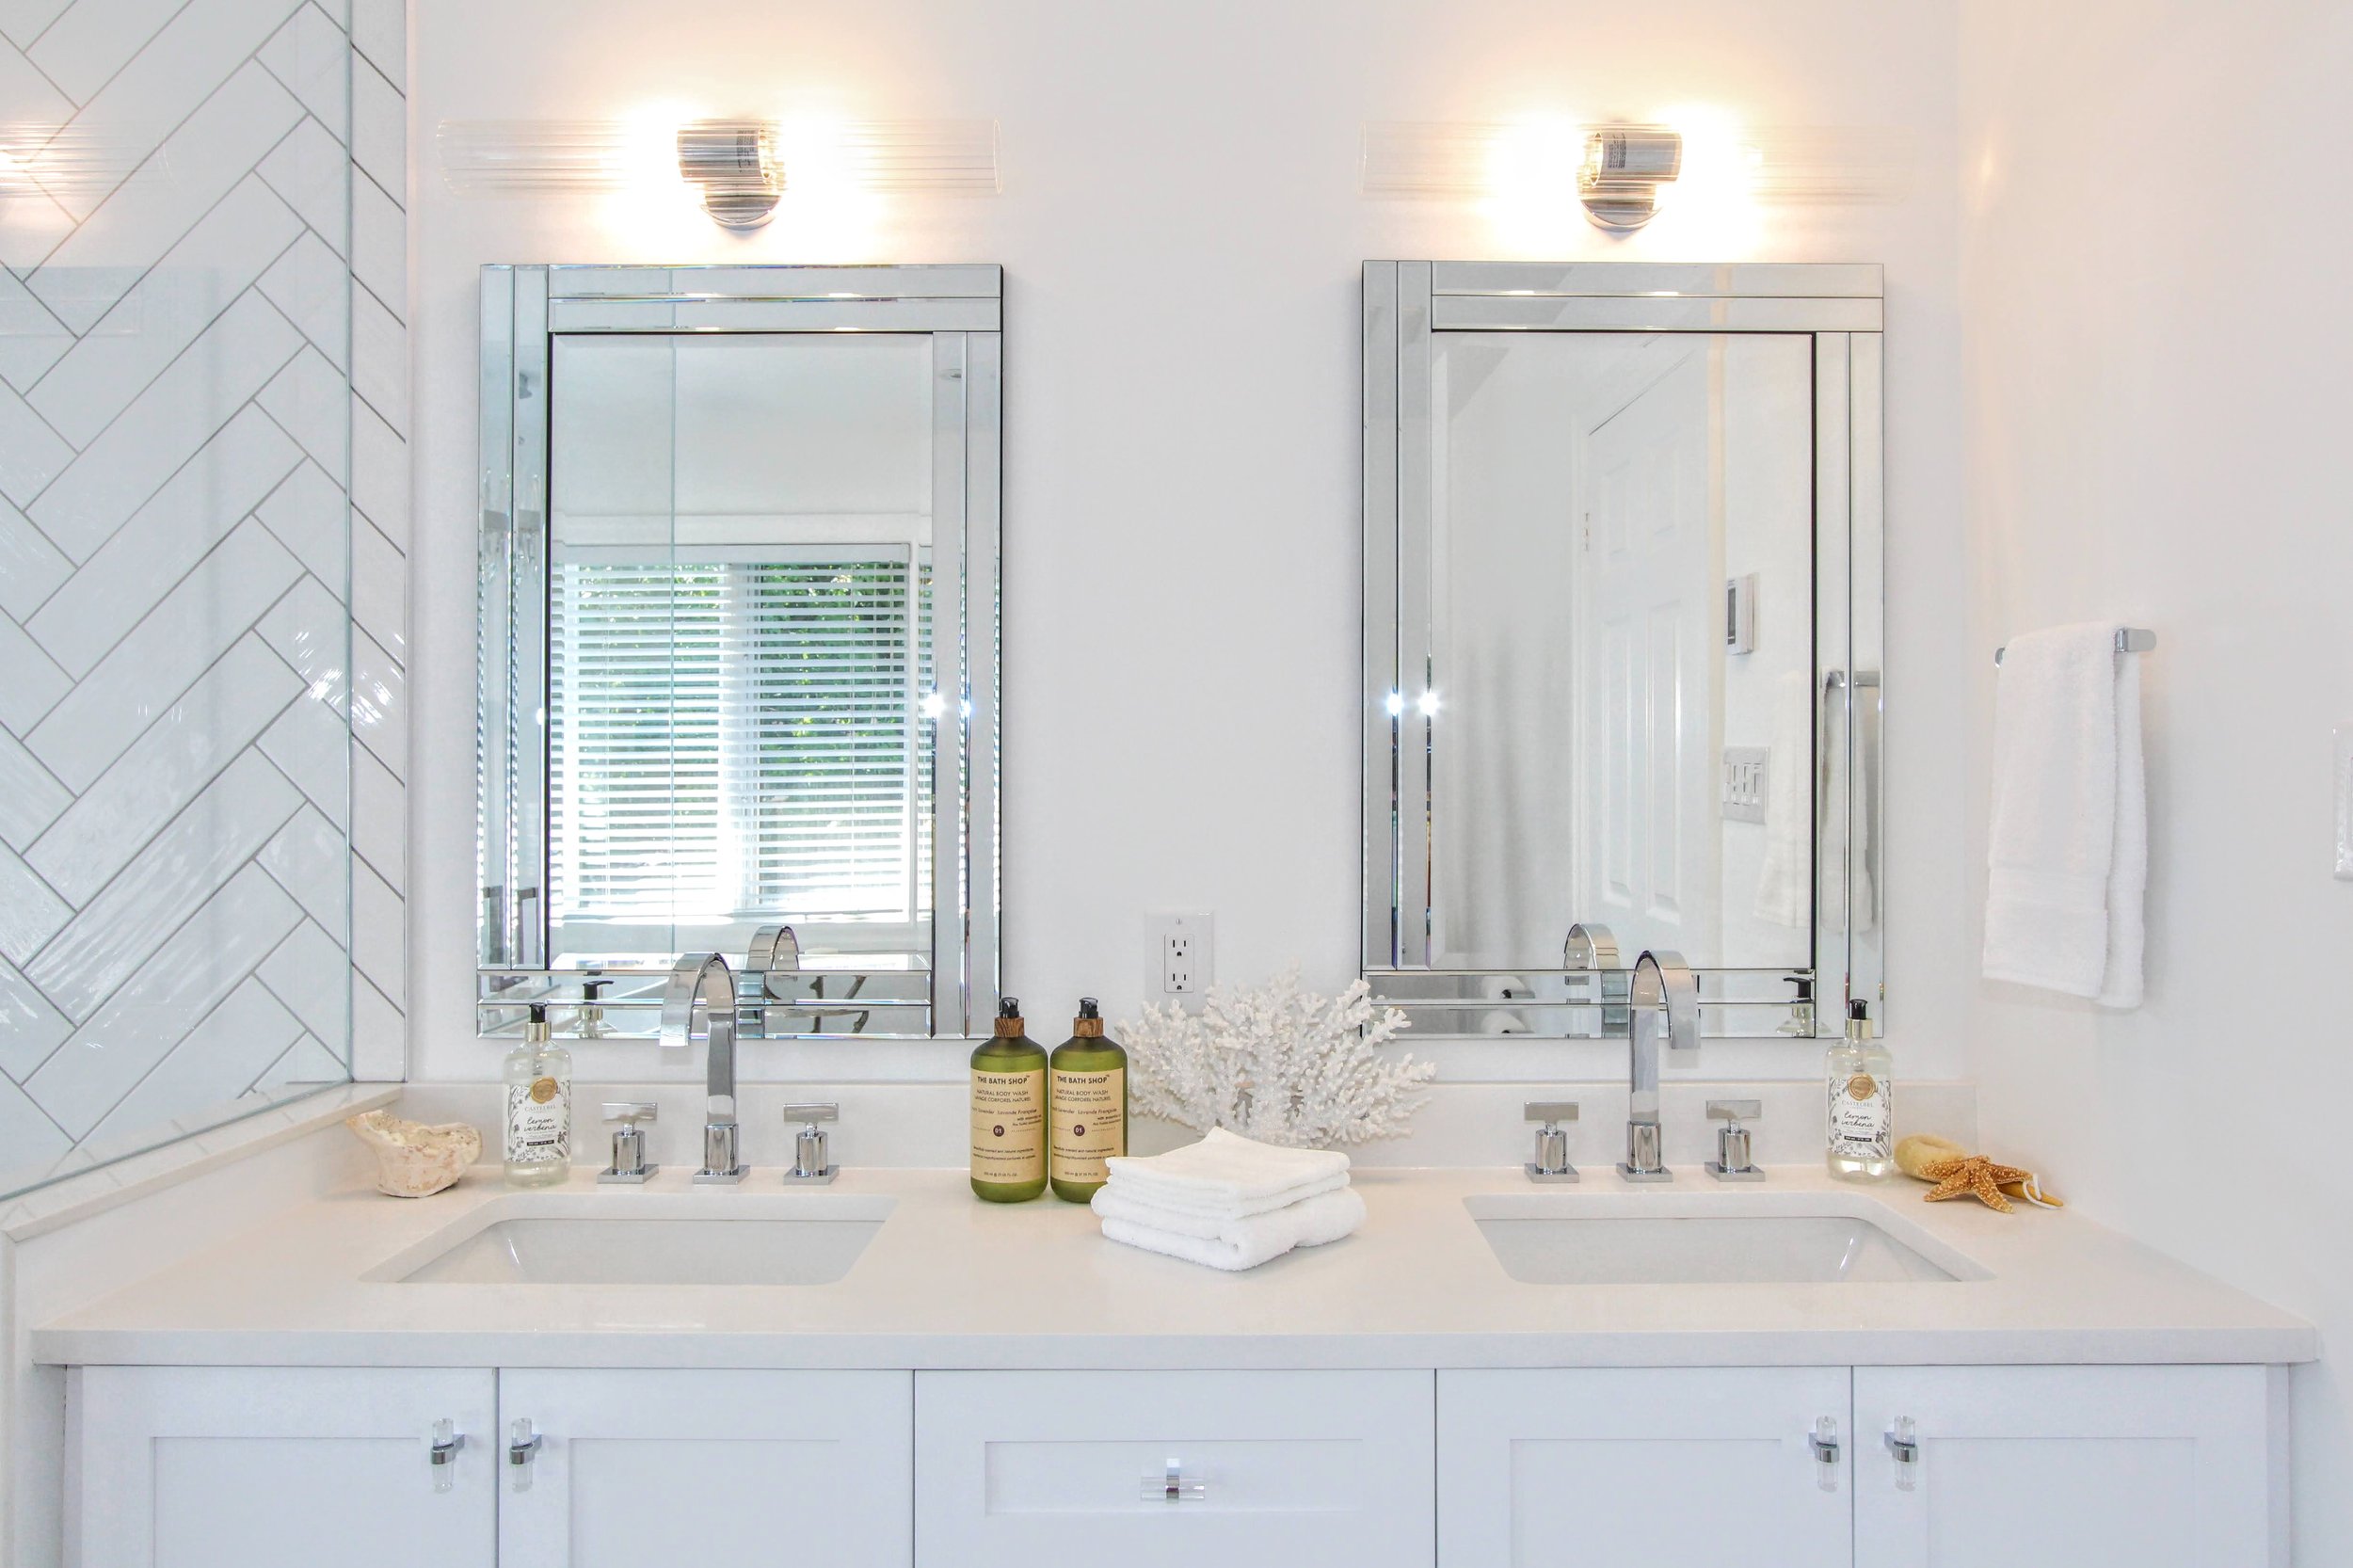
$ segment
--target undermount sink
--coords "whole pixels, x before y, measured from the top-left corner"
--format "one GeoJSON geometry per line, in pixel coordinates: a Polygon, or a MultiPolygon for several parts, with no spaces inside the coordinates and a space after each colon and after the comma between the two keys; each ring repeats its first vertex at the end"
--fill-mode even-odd
{"type": "Polygon", "coordinates": [[[506,1194],[394,1256],[367,1276],[373,1280],[411,1284],[760,1286],[818,1286],[841,1279],[882,1226],[895,1200],[863,1195],[751,1193],[730,1191],[684,1194],[506,1194]]]}
{"type": "Polygon", "coordinates": [[[1983,1269],[1911,1224],[1867,1211],[1866,1201],[1819,1193],[1649,1193],[1484,1195],[1465,1199],[1475,1223],[1508,1275],[1524,1283],[1556,1285],[1664,1284],[1673,1285],[1945,1283],[1989,1277],[1983,1269]]]}

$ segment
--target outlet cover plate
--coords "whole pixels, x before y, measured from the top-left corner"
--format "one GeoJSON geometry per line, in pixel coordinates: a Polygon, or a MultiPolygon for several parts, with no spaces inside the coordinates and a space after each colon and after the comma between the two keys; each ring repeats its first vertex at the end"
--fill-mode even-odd
{"type": "Polygon", "coordinates": [[[1207,989],[1213,978],[1213,918],[1207,912],[1165,914],[1156,918],[1153,947],[1153,990],[1161,995],[1191,996],[1207,989]]]}

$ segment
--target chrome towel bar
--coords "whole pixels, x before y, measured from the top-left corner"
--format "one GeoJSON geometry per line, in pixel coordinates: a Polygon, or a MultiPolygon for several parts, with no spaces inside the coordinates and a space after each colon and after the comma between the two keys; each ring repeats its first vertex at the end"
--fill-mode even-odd
{"type": "MultiPolygon", "coordinates": [[[[2121,626],[2115,633],[2115,648],[2120,653],[2140,653],[2153,650],[2157,642],[2156,633],[2152,630],[2121,626]]],[[[1998,667],[2002,663],[2007,649],[2003,647],[1995,649],[1994,662],[1998,667]]]]}

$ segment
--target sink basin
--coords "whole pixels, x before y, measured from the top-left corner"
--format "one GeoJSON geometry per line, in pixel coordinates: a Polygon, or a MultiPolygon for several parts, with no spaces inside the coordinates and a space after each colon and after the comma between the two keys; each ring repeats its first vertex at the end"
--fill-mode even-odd
{"type": "Polygon", "coordinates": [[[1829,1284],[1945,1283],[1988,1276],[1986,1271],[1928,1235],[1864,1200],[1823,1194],[1598,1194],[1587,1195],[1492,1195],[1465,1199],[1475,1223],[1508,1275],[1525,1283],[1557,1285],[1661,1284],[1829,1284]]]}
{"type": "Polygon", "coordinates": [[[491,1202],[370,1272],[372,1280],[411,1284],[763,1286],[818,1286],[841,1279],[880,1229],[895,1202],[888,1197],[745,1193],[731,1192],[682,1195],[628,1194],[585,1196],[510,1194],[491,1202]]]}

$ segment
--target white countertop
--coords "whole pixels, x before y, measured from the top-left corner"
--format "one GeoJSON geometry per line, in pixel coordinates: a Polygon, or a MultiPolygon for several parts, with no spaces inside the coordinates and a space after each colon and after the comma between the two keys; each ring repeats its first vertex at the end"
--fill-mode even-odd
{"type": "MultiPolygon", "coordinates": [[[[2299,1362],[2318,1354],[2313,1326],[2071,1213],[2025,1208],[2005,1216],[1966,1201],[1927,1206],[1915,1182],[1860,1188],[1833,1182],[1817,1167],[1774,1167],[1762,1186],[1722,1187],[1683,1168],[1671,1187],[1633,1187],[1590,1166],[1580,1186],[1534,1188],[1513,1169],[1359,1170],[1369,1218],[1358,1236],[1231,1275],[1105,1241],[1088,1209],[1048,1199],[1013,1207],[973,1201],[961,1170],[854,1170],[806,1196],[887,1198],[890,1217],[842,1279],[817,1286],[578,1286],[391,1283],[364,1277],[419,1243],[514,1196],[489,1167],[434,1198],[403,1201],[355,1189],[295,1208],[255,1231],[34,1330],[31,1353],[39,1363],[670,1368],[1405,1368],[1577,1366],[2299,1362]],[[1464,1200],[1481,1193],[1540,1197],[1545,1205],[1769,1207],[1806,1193],[1962,1256],[1992,1277],[1929,1284],[1536,1286],[1512,1280],[1487,1246],[1464,1200]]],[[[776,1208],[777,1172],[759,1169],[739,1188],[691,1188],[684,1172],[666,1169],[645,1189],[602,1187],[579,1168],[530,1207],[582,1203],[604,1211],[652,1192],[721,1209],[751,1193],[776,1208]]]]}

